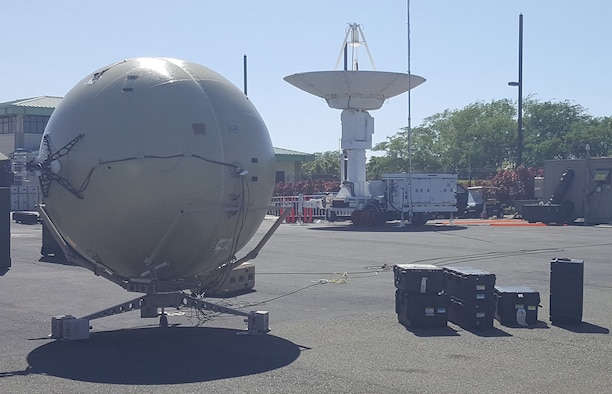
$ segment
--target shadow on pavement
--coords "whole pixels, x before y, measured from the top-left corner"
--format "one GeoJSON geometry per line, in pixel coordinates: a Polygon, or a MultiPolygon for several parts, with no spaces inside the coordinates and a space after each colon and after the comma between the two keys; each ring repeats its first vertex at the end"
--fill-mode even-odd
{"type": "Polygon", "coordinates": [[[43,374],[74,380],[101,383],[145,385],[157,385],[201,382],[256,374],[287,366],[299,357],[302,348],[292,342],[270,335],[236,335],[245,331],[229,329],[201,327],[182,327],[160,328],[156,327],[91,333],[89,340],[75,341],[56,341],[48,343],[32,351],[27,358],[29,367],[26,373],[43,374]]]}
{"type": "Polygon", "coordinates": [[[577,324],[563,323],[556,323],[552,325],[570,331],[577,333],[598,334],[609,334],[609,329],[607,328],[596,325],[586,322],[582,322],[577,324]]]}
{"type": "Polygon", "coordinates": [[[459,332],[448,326],[447,327],[427,328],[420,328],[406,327],[406,330],[412,332],[415,336],[420,337],[442,337],[459,336],[459,332]]]}
{"type": "Polygon", "coordinates": [[[487,328],[467,327],[462,329],[475,335],[482,337],[511,337],[511,334],[496,327],[487,328]]]}

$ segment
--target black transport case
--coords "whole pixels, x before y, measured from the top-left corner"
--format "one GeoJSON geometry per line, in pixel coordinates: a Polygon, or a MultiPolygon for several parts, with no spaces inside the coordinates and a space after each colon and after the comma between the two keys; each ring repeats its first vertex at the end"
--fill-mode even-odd
{"type": "Polygon", "coordinates": [[[400,323],[409,328],[422,328],[447,327],[447,313],[448,297],[445,293],[437,294],[430,294],[408,293],[401,290],[396,290],[396,312],[400,323]]]}
{"type": "Polygon", "coordinates": [[[493,302],[494,298],[495,275],[486,271],[469,267],[444,267],[444,281],[445,291],[451,296],[467,301],[486,301],[493,302]]]}
{"type": "Polygon", "coordinates": [[[442,268],[437,266],[426,264],[395,264],[394,270],[395,287],[407,293],[436,294],[442,292],[443,288],[444,272],[442,268]]]}
{"type": "Polygon", "coordinates": [[[583,300],[584,260],[565,258],[553,258],[551,262],[550,285],[550,320],[552,324],[563,323],[577,324],[582,322],[583,300]]]}
{"type": "Polygon", "coordinates": [[[488,329],[493,327],[494,314],[495,310],[495,303],[493,300],[473,301],[467,301],[452,296],[449,298],[448,311],[448,320],[466,329],[488,329]]]}
{"type": "Polygon", "coordinates": [[[499,321],[502,325],[509,326],[527,326],[536,324],[538,320],[538,309],[540,301],[540,294],[529,287],[523,286],[495,286],[495,301],[496,305],[495,314],[495,319],[499,321]]]}

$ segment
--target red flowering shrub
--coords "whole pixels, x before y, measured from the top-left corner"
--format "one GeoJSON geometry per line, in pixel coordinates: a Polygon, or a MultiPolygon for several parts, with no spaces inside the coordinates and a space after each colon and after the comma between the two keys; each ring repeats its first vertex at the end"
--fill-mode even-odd
{"type": "Polygon", "coordinates": [[[330,192],[334,193],[340,191],[340,182],[338,181],[307,180],[294,183],[286,183],[280,182],[275,185],[274,196],[296,196],[300,194],[308,195],[329,193],[330,192]]]}
{"type": "Polygon", "coordinates": [[[541,174],[542,170],[537,170],[533,168],[528,168],[524,166],[520,166],[515,169],[500,170],[490,179],[491,185],[497,188],[495,197],[503,204],[507,204],[515,200],[523,200],[534,199],[534,178],[541,174]]]}

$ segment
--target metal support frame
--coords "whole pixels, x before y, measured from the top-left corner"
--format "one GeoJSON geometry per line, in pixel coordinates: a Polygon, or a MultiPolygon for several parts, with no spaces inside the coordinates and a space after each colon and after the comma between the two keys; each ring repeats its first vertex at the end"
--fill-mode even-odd
{"type": "Polygon", "coordinates": [[[247,312],[240,310],[215,304],[196,297],[179,292],[173,292],[171,293],[158,293],[148,294],[82,317],[79,319],[84,319],[89,321],[132,311],[137,310],[141,310],[141,317],[145,318],[150,317],[160,317],[160,326],[163,327],[167,326],[166,316],[164,312],[159,313],[159,309],[170,308],[180,309],[185,307],[200,310],[206,310],[214,312],[223,313],[246,317],[245,322],[247,322],[247,333],[251,335],[263,334],[270,331],[268,325],[267,311],[253,311],[247,312]]]}
{"type": "MultiPolygon", "coordinates": [[[[44,204],[38,206],[41,217],[51,233],[58,243],[67,260],[90,270],[96,274],[102,276],[129,291],[148,293],[131,300],[79,318],[69,315],[60,316],[52,318],[52,332],[51,337],[58,339],[86,339],[88,334],[83,333],[83,327],[89,327],[89,321],[140,309],[142,318],[151,318],[160,317],[160,327],[167,327],[167,316],[163,310],[165,308],[175,308],[180,309],[185,307],[243,316],[247,325],[246,334],[257,335],[269,332],[269,316],[268,311],[253,311],[247,312],[219,305],[205,301],[201,298],[186,294],[181,291],[186,288],[193,288],[195,281],[164,282],[148,278],[123,278],[110,271],[100,264],[94,263],[82,257],[67,244],[47,214],[44,204]]],[[[253,250],[231,264],[232,267],[256,258],[260,251],[290,212],[286,210],[273,224],[253,250]]]]}
{"type": "Polygon", "coordinates": [[[61,339],[88,339],[89,333],[82,333],[82,326],[91,329],[89,323],[93,320],[137,310],[141,310],[141,318],[151,318],[160,317],[160,327],[164,328],[168,327],[167,316],[163,308],[191,308],[241,316],[246,317],[247,329],[243,334],[252,335],[259,335],[269,333],[269,315],[267,311],[253,311],[247,312],[232,308],[219,305],[205,301],[203,299],[177,292],[170,293],[158,293],[148,294],[85,316],[78,318],[68,315],[52,318],[52,338],[61,339]],[[71,327],[79,327],[80,334],[70,333],[71,327]]]}

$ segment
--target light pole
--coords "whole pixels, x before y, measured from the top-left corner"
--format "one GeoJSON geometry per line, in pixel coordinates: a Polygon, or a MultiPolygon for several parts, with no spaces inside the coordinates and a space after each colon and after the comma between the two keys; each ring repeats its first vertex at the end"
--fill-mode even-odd
{"type": "Polygon", "coordinates": [[[519,14],[519,40],[518,63],[518,82],[508,82],[509,86],[518,86],[518,117],[517,138],[516,167],[520,166],[523,162],[522,158],[523,150],[523,134],[522,117],[523,113],[522,108],[522,63],[523,41],[523,14],[519,14]]]}

